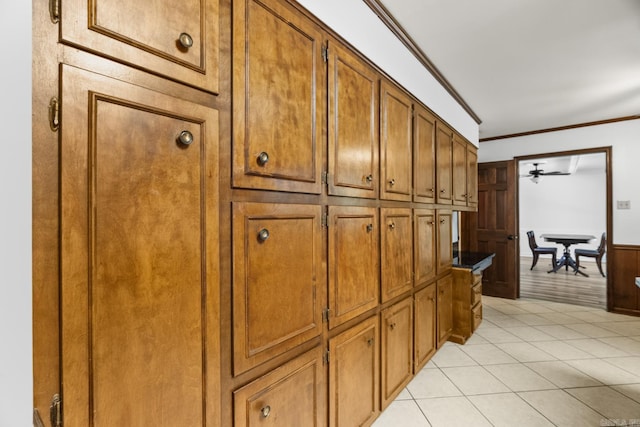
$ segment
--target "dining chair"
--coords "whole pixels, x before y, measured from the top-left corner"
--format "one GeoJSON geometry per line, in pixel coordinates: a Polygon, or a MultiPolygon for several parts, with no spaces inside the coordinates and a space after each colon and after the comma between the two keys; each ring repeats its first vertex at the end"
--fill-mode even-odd
{"type": "Polygon", "coordinates": [[[552,255],[552,265],[555,267],[557,263],[556,255],[557,253],[557,247],[542,247],[538,246],[536,241],[534,232],[532,230],[527,232],[528,240],[533,256],[533,261],[530,270],[532,270],[537,263],[539,256],[544,254],[548,254],[552,255]]]}
{"type": "Polygon", "coordinates": [[[602,233],[600,244],[597,249],[575,249],[574,253],[576,261],[576,269],[580,268],[580,256],[585,257],[595,258],[595,261],[602,276],[606,277],[602,269],[602,259],[604,254],[606,250],[606,233],[602,233]]]}

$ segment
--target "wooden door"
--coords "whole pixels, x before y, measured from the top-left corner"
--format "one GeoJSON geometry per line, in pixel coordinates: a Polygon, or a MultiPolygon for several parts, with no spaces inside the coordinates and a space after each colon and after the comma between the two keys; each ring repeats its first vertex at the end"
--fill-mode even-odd
{"type": "Polygon", "coordinates": [[[452,201],[454,205],[461,206],[467,206],[467,159],[466,161],[467,144],[465,140],[464,140],[455,133],[452,144],[452,163],[453,167],[452,172],[452,201]]]}
{"type": "Polygon", "coordinates": [[[233,307],[234,325],[233,332],[234,372],[238,374],[320,335],[322,328],[322,312],[326,306],[326,277],[323,271],[321,206],[306,205],[259,203],[234,203],[232,223],[233,239],[233,307]]]}
{"type": "Polygon", "coordinates": [[[329,85],[329,98],[328,191],[332,195],[371,198],[377,198],[379,178],[378,169],[379,138],[378,125],[379,77],[374,69],[348,50],[336,43],[330,42],[328,63],[329,69],[328,81],[329,85]]]}
{"type": "Polygon", "coordinates": [[[436,219],[437,219],[438,232],[437,239],[438,244],[437,249],[437,272],[442,273],[448,270],[452,267],[453,256],[452,249],[452,211],[446,210],[438,210],[436,219]]]}
{"type": "Polygon", "coordinates": [[[324,37],[321,28],[300,14],[294,12],[283,2],[276,0],[234,0],[233,5],[233,181],[233,186],[254,189],[276,190],[320,194],[322,189],[321,173],[326,111],[326,66],[323,61],[322,52],[324,37]]]}
{"type": "Polygon", "coordinates": [[[452,204],[452,160],[453,134],[452,130],[442,122],[437,122],[436,131],[436,149],[437,181],[437,190],[436,199],[438,204],[452,204]]]}
{"type": "Polygon", "coordinates": [[[442,347],[452,333],[453,327],[453,280],[452,275],[448,275],[437,281],[437,311],[438,317],[437,321],[438,339],[438,348],[442,347]]]}
{"type": "Polygon", "coordinates": [[[424,203],[435,203],[436,199],[436,154],[435,150],[436,146],[435,138],[436,120],[434,115],[430,113],[427,109],[416,103],[415,108],[413,134],[414,148],[413,156],[414,192],[413,197],[414,201],[424,203]]]}
{"type": "Polygon", "coordinates": [[[381,389],[382,393],[381,404],[382,409],[386,408],[402,390],[410,380],[413,374],[413,298],[407,298],[382,311],[381,318],[382,351],[381,362],[381,389]]]}
{"type": "Polygon", "coordinates": [[[216,93],[218,92],[219,63],[219,1],[188,0],[180,2],[179,8],[172,0],[135,1],[113,0],[66,0],[61,3],[61,41],[111,58],[159,75],[216,93]]]}
{"type": "Polygon", "coordinates": [[[519,253],[517,216],[517,177],[515,160],[501,162],[482,163],[478,164],[478,213],[469,215],[470,242],[473,250],[496,254],[490,267],[483,272],[483,294],[493,296],[515,299],[519,297],[519,253]]]}
{"type": "Polygon", "coordinates": [[[380,142],[381,146],[380,169],[381,180],[380,193],[380,198],[390,200],[411,201],[412,184],[412,101],[408,94],[390,83],[383,80],[381,85],[380,118],[380,142]]]}
{"type": "Polygon", "coordinates": [[[72,67],[61,66],[63,118],[60,137],[61,177],[61,379],[65,426],[134,426],[219,425],[219,369],[218,172],[218,115],[216,110],[72,67]]]}
{"type": "Polygon", "coordinates": [[[434,278],[436,273],[437,247],[437,239],[436,216],[434,210],[422,209],[414,209],[414,281],[416,286],[425,283],[434,278]]]}
{"type": "Polygon", "coordinates": [[[380,379],[380,368],[379,364],[380,352],[378,319],[377,315],[360,323],[356,326],[331,339],[329,343],[330,362],[329,367],[329,407],[330,419],[329,426],[334,427],[345,427],[370,425],[375,420],[379,413],[380,379]]]}
{"type": "MultiPolygon", "coordinates": [[[[322,347],[317,347],[244,386],[233,393],[234,409],[234,427],[261,427],[265,426],[284,427],[298,426],[321,427],[326,426],[326,412],[324,404],[326,400],[326,384],[322,358],[322,347]]],[[[175,425],[186,425],[182,423],[175,425]]]]}
{"type": "Polygon", "coordinates": [[[377,209],[366,207],[347,207],[329,206],[329,215],[329,329],[333,328],[377,306],[379,299],[379,226],[377,209]]]}
{"type": "Polygon", "coordinates": [[[436,284],[432,283],[423,289],[417,292],[414,297],[414,374],[417,374],[420,370],[436,352],[437,338],[437,333],[436,284]]]}
{"type": "Polygon", "coordinates": [[[467,200],[467,206],[477,209],[478,200],[477,196],[478,190],[478,163],[477,148],[471,144],[467,144],[466,161],[466,174],[467,182],[466,186],[467,200]]]}
{"type": "Polygon", "coordinates": [[[412,272],[413,263],[412,254],[413,235],[412,230],[412,215],[410,209],[400,208],[381,208],[381,280],[381,298],[383,302],[387,301],[411,289],[413,285],[412,272]]]}

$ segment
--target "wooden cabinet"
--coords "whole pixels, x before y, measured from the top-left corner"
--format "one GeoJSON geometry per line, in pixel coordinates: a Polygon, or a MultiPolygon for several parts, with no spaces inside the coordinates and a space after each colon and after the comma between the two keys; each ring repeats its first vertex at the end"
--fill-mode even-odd
{"type": "Polygon", "coordinates": [[[320,194],[322,189],[322,155],[325,142],[323,132],[326,115],[326,67],[323,60],[323,45],[325,37],[320,27],[277,0],[235,0],[233,4],[234,27],[233,32],[233,186],[246,188],[311,193],[320,194]]]}
{"type": "Polygon", "coordinates": [[[409,95],[387,81],[383,80],[381,84],[380,119],[380,153],[381,171],[380,198],[387,200],[412,201],[412,116],[413,104],[409,95]]]}
{"type": "Polygon", "coordinates": [[[187,425],[219,425],[220,373],[218,227],[218,112],[210,108],[66,65],[61,65],[61,100],[66,119],[60,129],[60,170],[61,332],[60,365],[65,425],[145,425],[164,426],[187,425]]]}
{"type": "Polygon", "coordinates": [[[436,214],[438,230],[437,241],[438,243],[436,257],[437,255],[437,272],[442,273],[451,268],[453,259],[452,246],[452,211],[446,210],[438,210],[436,214]]]}
{"type": "Polygon", "coordinates": [[[478,327],[482,320],[482,304],[481,300],[482,292],[482,273],[475,274],[470,269],[456,268],[452,268],[453,286],[453,328],[450,340],[460,344],[464,344],[478,327]]]}
{"type": "Polygon", "coordinates": [[[452,275],[448,275],[437,281],[437,332],[438,342],[437,347],[440,348],[448,340],[451,335],[453,327],[453,280],[452,275]]]}
{"type": "Polygon", "coordinates": [[[329,328],[333,328],[377,306],[379,299],[379,231],[378,212],[376,208],[360,207],[347,207],[329,206],[329,213],[329,311],[329,328]]]}
{"type": "Polygon", "coordinates": [[[338,44],[331,42],[328,49],[328,87],[329,95],[328,116],[329,120],[328,139],[328,193],[332,195],[371,198],[377,198],[379,178],[378,166],[379,156],[378,108],[379,96],[379,78],[376,71],[350,51],[338,44]]]}
{"type": "Polygon", "coordinates": [[[381,312],[382,357],[381,362],[381,390],[382,394],[381,403],[382,409],[386,408],[401,391],[411,379],[413,374],[413,298],[406,298],[381,312]]]}
{"type": "Polygon", "coordinates": [[[413,170],[414,180],[413,199],[415,202],[428,203],[436,203],[436,197],[436,117],[425,108],[418,104],[415,104],[413,135],[413,170]]]}
{"type": "Polygon", "coordinates": [[[429,360],[436,353],[437,338],[437,327],[436,289],[437,285],[433,283],[417,292],[414,297],[414,373],[417,373],[429,360]]]}
{"type": "Polygon", "coordinates": [[[370,425],[379,414],[380,382],[380,371],[379,360],[380,352],[378,319],[377,315],[330,339],[329,344],[330,365],[329,370],[329,410],[330,418],[329,425],[333,427],[342,427],[370,425]]]}
{"type": "Polygon", "coordinates": [[[72,45],[165,77],[216,93],[219,89],[219,1],[185,0],[176,8],[174,2],[167,0],[147,2],[112,0],[67,0],[60,2],[61,32],[61,42],[72,45]]]}
{"type": "Polygon", "coordinates": [[[234,418],[234,427],[276,426],[281,427],[299,426],[322,427],[326,426],[326,412],[323,404],[326,387],[323,373],[322,348],[318,348],[306,353],[246,385],[233,393],[234,418]]]}
{"type": "Polygon", "coordinates": [[[452,160],[453,138],[453,131],[442,122],[437,122],[436,127],[436,144],[437,188],[436,201],[440,204],[452,204],[452,160]]]}
{"type": "Polygon", "coordinates": [[[381,268],[382,272],[381,279],[381,296],[383,303],[412,289],[413,283],[412,275],[413,271],[412,246],[413,239],[412,230],[412,214],[410,209],[404,208],[381,208],[381,268]]]}
{"type": "Polygon", "coordinates": [[[416,286],[427,282],[435,277],[436,271],[437,234],[436,221],[436,215],[434,210],[422,209],[414,209],[414,282],[416,286]]]}
{"type": "Polygon", "coordinates": [[[233,203],[233,330],[234,372],[238,374],[321,334],[322,328],[322,311],[326,305],[326,288],[322,257],[322,244],[321,207],[314,205],[286,205],[266,203],[233,203]]]}
{"type": "Polygon", "coordinates": [[[453,204],[459,206],[477,207],[477,149],[455,133],[453,141],[452,157],[453,161],[453,204]]]}

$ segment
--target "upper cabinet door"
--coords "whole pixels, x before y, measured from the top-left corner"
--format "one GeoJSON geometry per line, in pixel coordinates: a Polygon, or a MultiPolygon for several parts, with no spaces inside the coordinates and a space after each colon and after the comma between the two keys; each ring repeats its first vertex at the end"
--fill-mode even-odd
{"type": "Polygon", "coordinates": [[[233,7],[233,185],[238,187],[320,194],[322,190],[321,169],[324,140],[323,132],[326,114],[326,67],[323,60],[323,34],[320,27],[299,14],[294,12],[282,2],[274,0],[260,2],[253,0],[235,0],[233,7]]]}
{"type": "Polygon", "coordinates": [[[218,93],[219,65],[219,1],[183,0],[177,8],[175,1],[165,0],[132,1],[128,0],[66,0],[61,2],[61,41],[94,52],[147,71],[215,93],[218,93]]]}
{"type": "Polygon", "coordinates": [[[412,214],[411,210],[403,208],[381,208],[381,300],[385,302],[411,289],[413,285],[413,256],[412,214]]]}
{"type": "Polygon", "coordinates": [[[470,143],[467,145],[466,162],[467,190],[467,206],[477,209],[478,200],[477,196],[478,188],[478,163],[477,148],[470,143]]]}
{"type": "Polygon", "coordinates": [[[414,201],[425,203],[435,203],[436,181],[435,149],[436,123],[435,117],[425,108],[416,104],[414,118],[414,128],[413,138],[414,144],[413,151],[414,195],[413,194],[414,201]]]}
{"type": "Polygon", "coordinates": [[[371,198],[376,198],[378,193],[378,159],[379,143],[378,120],[379,78],[376,72],[354,54],[332,42],[329,46],[329,101],[328,192],[332,195],[371,198]]]}
{"type": "Polygon", "coordinates": [[[452,197],[454,205],[463,206],[467,206],[467,164],[466,160],[467,142],[457,135],[454,135],[452,146],[452,162],[453,166],[452,175],[452,183],[453,191],[452,197]]]}
{"type": "Polygon", "coordinates": [[[382,81],[381,88],[380,122],[381,146],[381,162],[380,173],[381,177],[380,198],[388,200],[411,201],[412,175],[412,101],[408,95],[387,81],[382,81]]]}
{"type": "Polygon", "coordinates": [[[434,278],[436,273],[437,231],[435,213],[433,210],[419,209],[414,209],[414,267],[415,285],[425,283],[434,278]]]}
{"type": "Polygon", "coordinates": [[[452,161],[453,131],[444,124],[438,121],[436,129],[436,144],[437,180],[437,190],[436,199],[439,204],[452,204],[452,161]]]}

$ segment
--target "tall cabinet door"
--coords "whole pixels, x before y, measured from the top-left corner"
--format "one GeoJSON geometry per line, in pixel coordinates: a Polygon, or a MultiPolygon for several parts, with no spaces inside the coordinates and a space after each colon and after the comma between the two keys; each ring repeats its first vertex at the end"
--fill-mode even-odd
{"type": "Polygon", "coordinates": [[[379,78],[375,70],[337,43],[329,43],[329,71],[328,80],[329,84],[328,175],[328,192],[332,195],[371,198],[376,198],[378,194],[378,159],[379,145],[378,120],[379,78]]]}
{"type": "Polygon", "coordinates": [[[451,335],[453,328],[453,279],[451,273],[443,278],[438,280],[436,284],[437,288],[437,295],[436,299],[437,311],[437,322],[438,340],[437,347],[441,348],[451,335]]]}
{"type": "Polygon", "coordinates": [[[383,79],[381,86],[380,124],[381,164],[380,169],[381,177],[380,198],[388,200],[411,201],[412,180],[412,100],[407,94],[383,79]]]}
{"type": "Polygon", "coordinates": [[[284,205],[268,203],[234,203],[232,223],[233,253],[233,307],[234,325],[233,330],[234,372],[238,374],[320,335],[322,328],[322,311],[326,305],[326,281],[323,269],[322,244],[321,207],[316,205],[284,205]]]}
{"type": "Polygon", "coordinates": [[[385,409],[402,390],[412,377],[413,373],[413,298],[406,298],[381,312],[381,337],[382,342],[381,373],[381,408],[385,409]]]}
{"type": "Polygon", "coordinates": [[[437,173],[437,191],[436,198],[438,204],[452,204],[452,161],[453,133],[451,129],[447,127],[444,123],[438,122],[436,129],[436,151],[437,173]]]}
{"type": "Polygon", "coordinates": [[[418,372],[436,352],[437,338],[436,340],[437,322],[436,299],[437,285],[433,283],[417,292],[414,297],[414,373],[418,372]]]}
{"type": "Polygon", "coordinates": [[[412,248],[413,241],[412,228],[412,214],[410,209],[400,208],[381,208],[381,272],[381,290],[381,298],[383,302],[387,301],[411,289],[413,285],[412,269],[413,265],[412,248]]]}
{"type": "Polygon", "coordinates": [[[451,268],[453,259],[452,246],[452,212],[448,210],[437,210],[437,216],[438,234],[437,239],[438,245],[437,254],[437,267],[436,269],[438,273],[442,273],[451,268]]]}
{"type": "Polygon", "coordinates": [[[65,65],[61,70],[62,85],[61,164],[61,370],[65,425],[76,426],[152,425],[157,426],[196,425],[219,425],[219,369],[218,170],[218,113],[213,109],[65,65]]]}
{"type": "Polygon", "coordinates": [[[477,148],[469,143],[467,147],[466,160],[467,193],[467,206],[477,209],[478,201],[478,163],[477,148]]]}
{"type": "Polygon", "coordinates": [[[436,199],[436,118],[426,109],[418,104],[415,106],[414,123],[413,144],[413,156],[414,192],[413,197],[414,201],[424,203],[435,203],[436,199]]]}
{"type": "Polygon", "coordinates": [[[282,2],[275,0],[234,0],[233,5],[234,30],[233,40],[233,186],[248,188],[311,193],[319,194],[323,188],[321,177],[324,121],[326,116],[326,68],[322,56],[323,34],[318,26],[301,15],[293,12],[282,2]]]}
{"type": "Polygon", "coordinates": [[[379,227],[377,209],[366,207],[347,207],[329,206],[329,215],[329,328],[333,328],[377,306],[379,298],[379,227]]]}
{"type": "Polygon", "coordinates": [[[219,63],[219,1],[191,0],[181,1],[178,8],[173,0],[136,1],[114,0],[66,0],[61,3],[61,41],[92,51],[96,51],[111,58],[134,66],[214,93],[218,93],[219,63]]]}
{"type": "Polygon", "coordinates": [[[457,135],[454,135],[452,146],[452,163],[453,167],[452,172],[452,200],[454,205],[465,206],[467,205],[467,162],[466,158],[467,150],[467,142],[457,135]]]}
{"type": "Polygon", "coordinates": [[[436,274],[437,246],[437,237],[436,216],[434,210],[422,209],[414,209],[414,273],[416,286],[425,283],[434,278],[436,274]]]}

